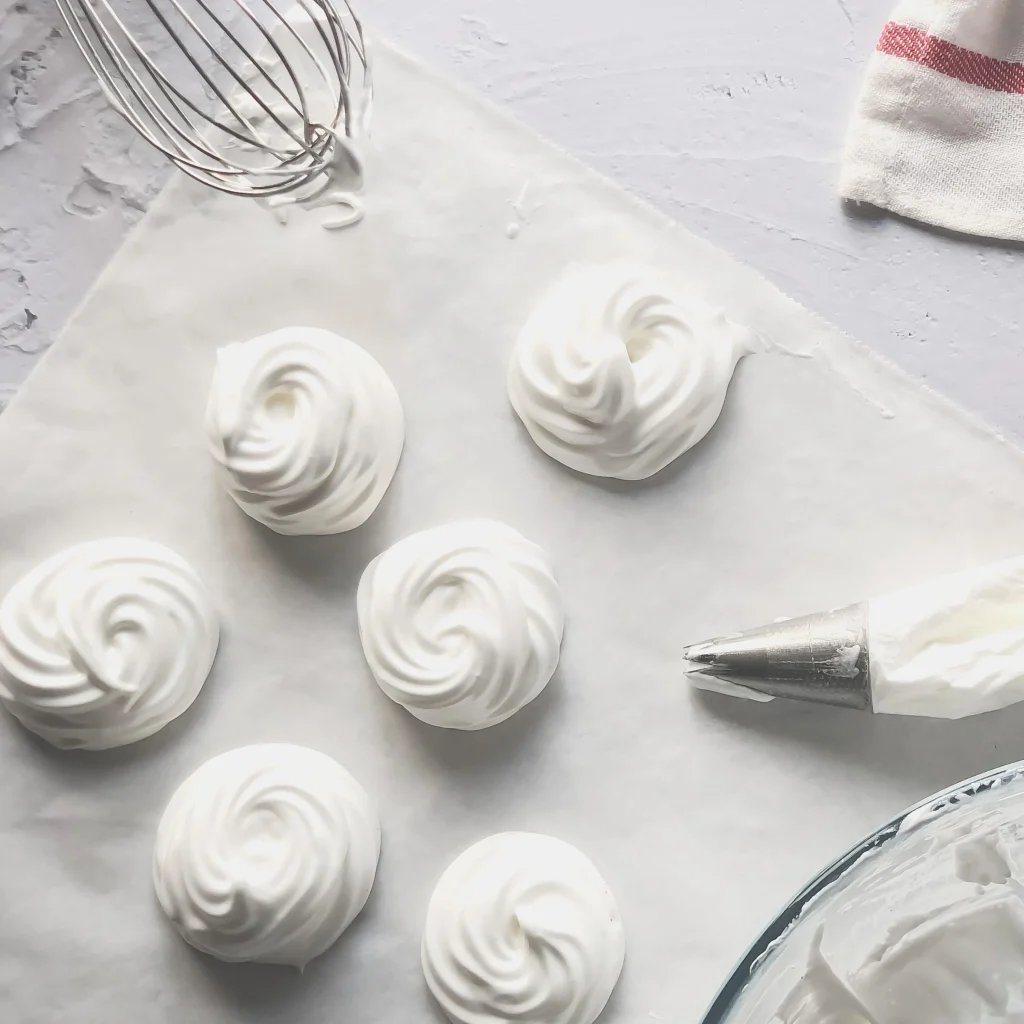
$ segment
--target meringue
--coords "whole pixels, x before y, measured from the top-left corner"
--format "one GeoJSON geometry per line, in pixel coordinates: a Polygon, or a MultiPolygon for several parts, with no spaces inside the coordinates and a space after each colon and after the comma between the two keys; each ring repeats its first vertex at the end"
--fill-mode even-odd
{"type": "Polygon", "coordinates": [[[867,625],[873,711],[883,713],[958,718],[1001,709],[1024,699],[1024,558],[1018,557],[930,579],[868,602],[867,625]]]}
{"type": "Polygon", "coordinates": [[[178,555],[160,544],[132,538],[112,538],[75,545],[39,564],[11,588],[0,604],[0,700],[24,726],[59,748],[99,750],[129,744],[154,734],[185,711],[197,697],[211,669],[219,642],[219,626],[210,598],[195,571],[178,555]]]}
{"type": "Polygon", "coordinates": [[[364,654],[374,677],[386,695],[426,723],[447,728],[474,730],[492,726],[510,717],[544,690],[557,665],[564,623],[560,593],[546,552],[509,527],[494,521],[476,520],[443,525],[405,538],[372,561],[361,577],[357,595],[358,623],[364,654]]]}
{"type": "Polygon", "coordinates": [[[619,978],[625,954],[624,932],[615,899],[593,864],[573,846],[549,836],[526,833],[504,833],[491,836],[466,850],[446,869],[429,902],[420,957],[429,989],[449,1019],[457,1024],[591,1024],[604,1008],[619,978]]]}
{"type": "Polygon", "coordinates": [[[253,961],[302,966],[328,949],[364,907],[374,880],[380,849],[380,827],[368,794],[339,763],[322,753],[289,744],[266,744],[238,748],[207,761],[176,790],[159,824],[153,863],[154,884],[160,905],[183,937],[193,947],[227,962],[253,961]]]}
{"type": "Polygon", "coordinates": [[[507,374],[510,401],[537,446],[551,457],[582,474],[636,481],[654,475],[702,439],[717,421],[738,359],[756,348],[756,335],[650,269],[625,263],[595,266],[570,265],[542,300],[518,335],[507,374]]]}
{"type": "MultiPolygon", "coordinates": [[[[778,980],[788,976],[792,985],[773,1016],[763,1015],[757,1019],[784,1024],[1018,1024],[1024,1009],[1024,904],[1020,877],[1021,796],[1005,778],[990,790],[997,804],[978,796],[984,788],[961,794],[954,801],[969,797],[969,806],[954,817],[933,819],[917,836],[913,813],[900,827],[901,836],[890,845],[863,854],[859,879],[847,885],[814,932],[801,970],[797,951],[778,980]]],[[[803,912],[822,905],[823,894],[803,912]]]]}
{"type": "Polygon", "coordinates": [[[404,442],[404,419],[399,397],[383,368],[361,347],[324,329],[293,327],[220,349],[208,405],[206,427],[210,451],[220,466],[227,491],[247,514],[282,535],[329,534],[349,531],[363,524],[380,502],[397,469],[404,442]]]}

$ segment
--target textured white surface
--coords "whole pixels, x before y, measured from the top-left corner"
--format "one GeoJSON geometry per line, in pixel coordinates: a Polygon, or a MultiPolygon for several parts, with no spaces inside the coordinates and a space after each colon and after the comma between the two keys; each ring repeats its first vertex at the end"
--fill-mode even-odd
{"type": "MultiPolygon", "coordinates": [[[[865,65],[892,0],[715,0],[633,0],[628,6],[606,0],[363,0],[359,7],[374,27],[508,108],[531,126],[759,270],[789,294],[1009,434],[1024,438],[1024,409],[1019,401],[1017,363],[1021,254],[1015,247],[944,236],[892,218],[851,217],[844,212],[835,191],[843,134],[865,65]]],[[[133,144],[91,86],[65,39],[52,34],[60,19],[51,3],[0,1],[0,406],[28,372],[159,186],[159,163],[142,144],[133,144]]]]}
{"type": "Polygon", "coordinates": [[[1024,705],[958,722],[865,715],[779,701],[766,705],[694,692],[682,682],[679,649],[689,640],[894,589],[904,582],[1024,551],[1024,456],[787,299],[766,281],[422,67],[383,49],[367,220],[350,232],[325,232],[314,214],[279,225],[268,211],[179,182],[124,248],[20,399],[0,417],[0,592],[52,548],[85,536],[145,528],[194,564],[224,615],[225,645],[193,711],[150,742],[102,756],[53,751],[0,715],[0,967],[11,1021],[56,1024],[144,1020],[149,1024],[329,1024],[344,1016],[361,1024],[423,1023],[431,1017],[416,953],[431,889],[455,853],[485,834],[512,829],[556,835],[588,853],[619,899],[631,949],[607,1022],[695,1021],[742,949],[801,883],[851,842],[927,792],[1024,754],[1024,705]],[[155,924],[147,866],[160,808],[179,778],[225,748],[269,741],[307,745],[348,765],[380,805],[386,837],[381,886],[347,939],[304,974],[222,968],[155,924]],[[627,486],[575,475],[539,453],[503,399],[508,351],[541,290],[577,253],[655,262],[763,336],[811,358],[769,353],[742,361],[717,429],[657,480],[627,486]],[[467,515],[506,521],[552,553],[569,618],[557,676],[538,699],[493,731],[439,733],[380,695],[359,649],[355,583],[370,558],[408,534],[467,515]],[[304,320],[366,338],[403,397],[410,440],[389,496],[363,529],[327,538],[280,538],[237,511],[202,452],[200,422],[217,349],[226,337],[249,337],[273,320],[292,323],[304,320]],[[511,205],[528,179],[537,209],[514,242],[506,234],[511,205]]]}

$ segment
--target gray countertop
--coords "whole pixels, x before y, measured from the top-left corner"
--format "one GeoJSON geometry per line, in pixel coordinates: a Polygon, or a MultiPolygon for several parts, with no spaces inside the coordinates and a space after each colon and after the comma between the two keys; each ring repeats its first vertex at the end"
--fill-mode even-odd
{"type": "MultiPolygon", "coordinates": [[[[365,0],[360,9],[374,27],[509,109],[538,131],[767,275],[788,294],[1016,439],[1024,439],[1024,404],[1018,399],[1021,252],[1012,245],[957,238],[889,217],[856,216],[845,210],[834,192],[843,135],[866,62],[893,0],[635,0],[627,5],[600,0],[365,0]]],[[[144,144],[133,140],[95,89],[49,2],[0,1],[0,407],[16,389],[160,187],[167,171],[144,144]]]]}

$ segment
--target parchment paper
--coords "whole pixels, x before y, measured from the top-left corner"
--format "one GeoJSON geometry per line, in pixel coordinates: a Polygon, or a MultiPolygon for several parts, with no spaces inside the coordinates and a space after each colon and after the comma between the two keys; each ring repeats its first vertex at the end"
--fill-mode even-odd
{"type": "Polygon", "coordinates": [[[959,778],[1024,755],[1024,706],[957,723],[885,718],[776,701],[768,706],[691,692],[681,679],[680,647],[716,633],[855,600],[926,575],[1024,551],[1024,465],[1020,454],[783,297],[762,279],[419,65],[378,44],[378,87],[365,222],[345,232],[323,231],[315,213],[296,212],[284,228],[265,210],[177,180],[125,246],[54,350],[0,421],[0,590],[65,543],[126,532],[165,542],[184,554],[207,580],[223,616],[223,642],[214,672],[195,708],[153,740],[108,754],[60,754],[3,716],[0,729],[0,1018],[20,1024],[335,1022],[404,1024],[438,1019],[419,976],[418,943],[428,895],[446,864],[471,841],[504,828],[546,831],[581,846],[615,889],[627,929],[627,966],[605,1021],[695,1020],[750,939],[814,870],[907,803],[959,778]],[[163,921],[150,889],[150,857],[156,823],[174,787],[206,758],[240,744],[273,740],[304,743],[337,757],[376,798],[385,834],[377,885],[365,912],[332,951],[305,970],[222,964],[190,951],[163,921]],[[648,483],[621,485],[577,476],[540,454],[505,400],[504,365],[518,327],[552,277],[569,260],[645,259],[672,271],[772,340],[811,356],[759,355],[742,362],[720,424],[688,455],[648,483]],[[371,557],[407,532],[462,516],[496,516],[548,548],[556,564],[569,616],[560,670],[542,697],[501,727],[468,735],[424,726],[384,697],[367,673],[358,644],[354,600],[358,576],[371,557]],[[408,441],[398,477],[367,526],[337,538],[281,539],[247,519],[219,489],[203,442],[202,417],[217,346],[294,323],[331,328],[365,345],[391,374],[407,411],[408,441]]]}

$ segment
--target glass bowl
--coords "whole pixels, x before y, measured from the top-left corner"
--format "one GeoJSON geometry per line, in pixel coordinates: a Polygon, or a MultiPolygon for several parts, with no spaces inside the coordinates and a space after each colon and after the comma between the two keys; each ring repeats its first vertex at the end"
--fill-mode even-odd
{"type": "MultiPolygon", "coordinates": [[[[827,931],[854,933],[851,942],[867,950],[878,940],[878,928],[856,923],[865,916],[863,907],[874,904],[890,911],[903,899],[900,887],[886,884],[887,879],[900,878],[900,869],[928,854],[929,844],[958,824],[967,829],[980,820],[1003,826],[1019,823],[1024,816],[1024,801],[1012,813],[1004,806],[1010,798],[1024,794],[1024,760],[963,781],[916,804],[862,841],[816,876],[766,928],[736,967],[702,1018],[702,1024],[771,1024],[782,1002],[804,973],[810,949],[820,928],[829,921],[827,931]],[[858,926],[864,934],[855,935],[858,926]]],[[[850,966],[837,962],[825,947],[826,956],[841,970],[850,966]]]]}

